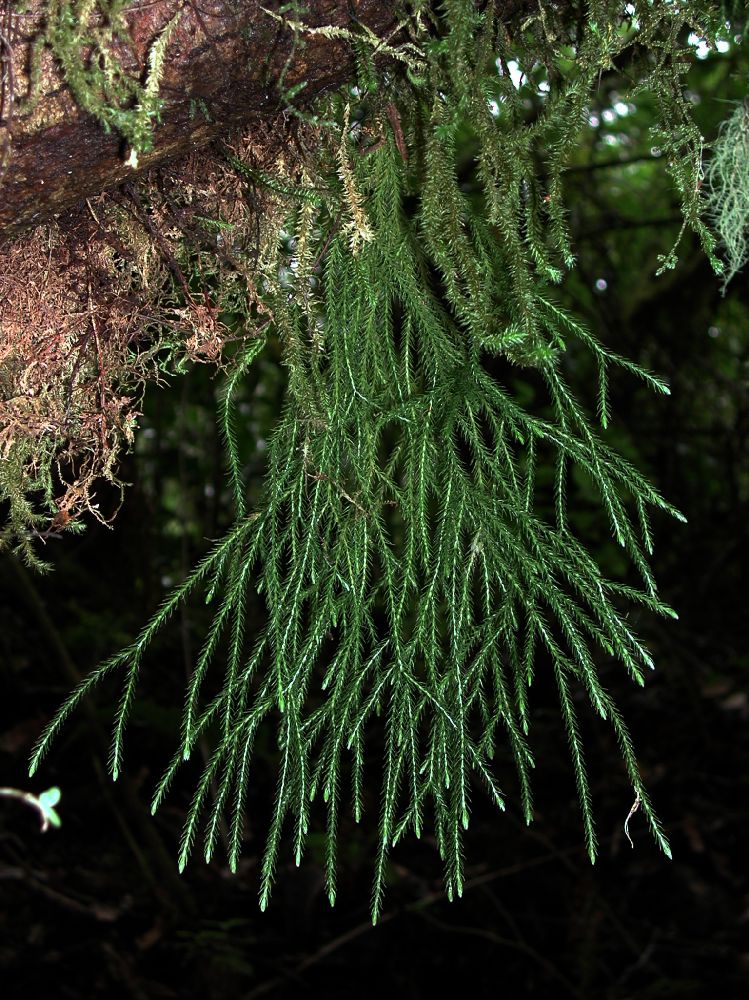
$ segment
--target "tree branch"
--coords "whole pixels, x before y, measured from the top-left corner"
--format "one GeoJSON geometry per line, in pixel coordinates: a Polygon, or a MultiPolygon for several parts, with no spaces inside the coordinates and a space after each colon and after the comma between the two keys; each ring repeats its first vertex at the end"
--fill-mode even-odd
{"type": "MultiPolygon", "coordinates": [[[[113,61],[136,87],[147,88],[155,48],[163,36],[163,66],[160,70],[158,99],[163,102],[153,123],[152,146],[147,152],[133,152],[116,128],[106,128],[82,106],[49,38],[50,9],[66,6],[46,0],[32,0],[24,14],[13,13],[7,0],[0,24],[0,67],[2,86],[0,113],[0,226],[6,238],[61,213],[78,202],[173,157],[188,153],[228,130],[280,115],[285,103],[278,86],[280,79],[286,92],[302,87],[297,100],[302,105],[355,75],[350,43],[322,35],[296,36],[285,22],[269,14],[257,0],[186,0],[134,0],[123,13],[126,33],[113,33],[109,45],[113,61]]],[[[366,26],[381,37],[396,27],[393,5],[379,0],[361,0],[354,5],[357,23],[352,25],[348,0],[320,0],[305,17],[311,25],[366,26]]],[[[84,47],[70,55],[88,69],[93,54],[84,47]]],[[[268,0],[267,9],[278,8],[278,0],[268,0]]],[[[122,109],[125,114],[134,110],[132,101],[122,109]]]]}

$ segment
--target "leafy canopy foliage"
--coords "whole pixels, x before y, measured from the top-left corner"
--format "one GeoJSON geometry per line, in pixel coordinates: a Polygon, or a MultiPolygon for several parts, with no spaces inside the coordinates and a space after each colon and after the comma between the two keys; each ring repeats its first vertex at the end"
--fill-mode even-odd
{"type": "MultiPolygon", "coordinates": [[[[296,863],[302,856],[313,802],[321,796],[327,816],[327,888],[332,903],[336,896],[337,834],[346,784],[360,820],[366,742],[379,715],[385,736],[372,914],[380,914],[390,848],[408,832],[435,831],[450,897],[462,893],[464,831],[469,823],[473,779],[504,809],[491,761],[503,742],[515,760],[524,817],[531,822],[530,690],[538,664],[551,666],[569,743],[589,856],[596,859],[596,835],[575,699],[580,690],[614,731],[632,788],[658,844],[668,854],[668,845],[643,785],[626,725],[599,676],[596,656],[614,657],[638,684],[652,661],[628,622],[628,605],[674,615],[658,598],[647,558],[652,550],[648,514],[654,507],[680,516],[636,470],[606,444],[564,378],[564,347],[574,339],[588,349],[598,368],[598,422],[608,425],[608,374],[618,368],[667,393],[661,380],[608,350],[555,300],[553,286],[574,263],[565,217],[563,170],[601,74],[625,55],[660,106],[660,138],[685,216],[713,261],[713,240],[701,220],[701,138],[682,95],[684,28],[712,36],[698,3],[592,1],[579,19],[543,6],[509,32],[496,5],[449,1],[411,4],[397,36],[382,42],[353,26],[347,35],[360,57],[359,83],[303,117],[308,153],[294,180],[264,178],[235,163],[250,185],[265,182],[286,205],[284,229],[260,263],[263,312],[246,317],[256,328],[239,352],[222,397],[220,416],[237,522],[168,598],[134,642],[97,668],[63,704],[34,751],[32,771],[71,712],[98,682],[116,671],[125,675],[109,763],[115,779],[122,766],[124,732],[146,650],[180,603],[203,591],[216,610],[187,689],[180,744],[155,793],[154,810],[203,736],[215,745],[189,809],[179,852],[183,868],[196,841],[205,807],[204,855],[212,858],[222,814],[230,813],[230,866],[237,865],[255,739],[262,726],[276,726],[279,776],[261,874],[261,906],[269,900],[285,821],[291,818],[296,863]],[[262,500],[249,510],[238,438],[237,392],[251,365],[270,345],[280,344],[288,377],[285,403],[269,443],[262,500]],[[612,531],[641,577],[639,588],[606,579],[568,524],[565,486],[571,465],[580,468],[595,486],[612,531]],[[533,372],[547,392],[548,410],[535,414],[504,383],[514,364],[533,372]],[[458,147],[468,132],[475,151],[474,186],[458,175],[458,147]],[[246,615],[256,594],[264,604],[264,626],[249,635],[246,615]],[[551,510],[535,473],[553,468],[551,510]],[[223,671],[217,695],[203,696],[211,670],[223,671]],[[516,84],[522,72],[536,100],[516,84]]],[[[285,22],[301,43],[305,30],[302,16],[285,22]]]]}

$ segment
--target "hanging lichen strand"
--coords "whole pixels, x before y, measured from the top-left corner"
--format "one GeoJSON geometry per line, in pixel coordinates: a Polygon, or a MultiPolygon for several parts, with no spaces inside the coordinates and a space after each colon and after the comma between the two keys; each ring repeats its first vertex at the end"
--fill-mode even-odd
{"type": "Polygon", "coordinates": [[[261,906],[268,903],[285,821],[292,820],[293,853],[301,859],[313,801],[322,796],[327,812],[327,887],[335,901],[338,817],[351,796],[356,821],[362,818],[362,778],[367,740],[382,739],[379,844],[375,861],[373,918],[380,914],[388,852],[408,832],[435,831],[450,897],[462,893],[462,833],[468,826],[475,781],[504,809],[491,761],[501,745],[515,758],[523,816],[531,822],[531,686],[536,668],[553,671],[578,789],[588,854],[597,856],[591,798],[576,714],[579,690],[614,731],[634,793],[662,850],[669,850],[640,776],[627,728],[597,673],[596,656],[615,657],[638,684],[653,663],[629,625],[623,602],[673,615],[658,599],[650,568],[649,507],[674,511],[636,470],[604,443],[564,379],[564,342],[575,337],[593,354],[599,371],[599,419],[606,427],[608,370],[619,367],[666,393],[662,382],[606,349],[555,301],[551,287],[574,262],[566,227],[562,171],[598,79],[624,49],[635,52],[640,79],[660,98],[663,140],[688,222],[712,250],[699,216],[700,135],[688,120],[679,82],[685,67],[677,41],[699,4],[592,3],[578,19],[544,5],[509,37],[494,4],[414,4],[400,34],[377,51],[377,40],[356,36],[362,70],[359,85],[307,118],[314,158],[299,169],[299,187],[270,182],[290,196],[285,234],[264,272],[265,304],[274,317],[264,335],[280,338],[288,371],[287,400],[270,440],[263,500],[248,510],[236,437],[235,391],[265,346],[264,336],[249,340],[225,388],[220,415],[236,508],[236,524],[171,595],[133,644],[103,664],[67,699],[34,751],[33,770],[69,713],[96,683],[113,672],[125,673],[110,759],[114,778],[122,767],[123,734],[144,656],[153,637],[183,600],[203,589],[217,610],[188,686],[179,747],[154,796],[154,810],[202,737],[216,740],[187,816],[179,864],[187,863],[205,810],[204,855],[212,857],[222,814],[230,816],[230,865],[237,865],[255,737],[261,725],[276,727],[279,759],[277,788],[261,876],[261,906]],[[596,486],[611,530],[640,573],[641,589],[607,580],[568,526],[564,485],[571,465],[582,469],[596,486]],[[549,393],[546,417],[528,412],[498,378],[507,361],[532,367],[549,393]],[[464,191],[456,174],[456,136],[470,121],[479,191],[464,191]],[[547,95],[530,114],[510,74],[510,62],[530,77],[545,76],[547,95]],[[536,464],[552,461],[555,470],[553,514],[543,519],[535,485],[536,464]],[[259,593],[266,624],[249,635],[244,622],[259,593]],[[223,670],[221,691],[206,702],[201,691],[210,669],[223,670]]]}
{"type": "Polygon", "coordinates": [[[721,133],[713,148],[712,156],[706,172],[708,195],[708,214],[720,239],[720,248],[725,259],[724,291],[729,282],[741,271],[749,258],[749,169],[749,105],[746,101],[736,108],[721,128],[721,133]]]}

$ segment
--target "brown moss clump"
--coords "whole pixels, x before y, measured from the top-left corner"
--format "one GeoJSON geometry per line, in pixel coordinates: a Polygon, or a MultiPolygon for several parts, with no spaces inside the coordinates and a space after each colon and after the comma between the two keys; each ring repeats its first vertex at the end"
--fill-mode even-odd
{"type": "Polygon", "coordinates": [[[233,343],[255,335],[256,320],[265,309],[254,276],[276,249],[284,205],[271,191],[253,189],[228,158],[257,170],[292,171],[279,151],[290,137],[254,129],[252,136],[152,172],[138,183],[85,202],[71,214],[15,240],[4,248],[0,272],[0,498],[8,504],[9,518],[0,533],[0,546],[14,546],[28,562],[41,566],[34,550],[34,538],[78,527],[85,512],[108,524],[117,510],[102,510],[96,500],[96,483],[104,479],[123,489],[116,472],[121,451],[131,446],[144,386],[192,362],[230,365],[233,343]]]}

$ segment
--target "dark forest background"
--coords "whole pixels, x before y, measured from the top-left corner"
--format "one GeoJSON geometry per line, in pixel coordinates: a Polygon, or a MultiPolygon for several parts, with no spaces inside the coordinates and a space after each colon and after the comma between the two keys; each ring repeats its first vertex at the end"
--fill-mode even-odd
{"type": "MultiPolygon", "coordinates": [[[[117,687],[104,687],[67,729],[31,785],[25,763],[35,737],[72,684],[131,638],[164,595],[231,520],[215,414],[220,380],[204,367],[146,393],[135,449],[121,471],[131,485],[113,531],[93,522],[83,536],[48,540],[44,554],[56,564],[49,577],[35,577],[6,555],[0,561],[0,784],[41,791],[53,784],[62,788],[61,829],[41,836],[35,814],[10,800],[0,801],[0,995],[83,998],[378,996],[426,997],[453,983],[472,996],[518,995],[601,1000],[720,997],[735,1000],[749,995],[749,876],[745,853],[749,780],[749,664],[745,569],[749,555],[749,284],[742,273],[725,294],[697,246],[683,239],[678,268],[656,279],[657,255],[669,251],[681,221],[655,140],[647,94],[629,104],[620,79],[608,74],[568,172],[568,201],[579,266],[559,294],[607,345],[668,379],[673,395],[663,399],[623,373],[612,383],[613,421],[606,439],[635,463],[688,518],[687,526],[666,518],[656,523],[654,566],[663,597],[681,615],[677,622],[640,614],[634,622],[651,647],[657,667],[643,690],[632,688],[620,670],[601,664],[603,678],[631,726],[643,772],[673,845],[673,863],[657,852],[637,814],[630,823],[634,850],[622,831],[632,798],[613,738],[589,713],[582,715],[602,851],[595,868],[586,859],[571,767],[551,685],[533,687],[536,822],[526,830],[517,808],[498,818],[476,791],[467,839],[467,891],[452,905],[443,896],[439,859],[429,841],[402,843],[393,854],[384,919],[372,929],[368,907],[379,787],[375,760],[364,823],[343,825],[338,903],[330,910],[318,864],[322,834],[298,871],[286,851],[268,913],[257,910],[258,860],[275,783],[274,746],[259,744],[243,860],[235,878],[218,858],[207,867],[197,858],[177,876],[175,849],[196,774],[183,774],[155,820],[147,813],[152,788],[173,751],[185,679],[194,657],[205,609],[190,607],[166,631],[147,661],[128,743],[125,776],[114,786],[106,775],[107,746],[117,687]]],[[[749,68],[746,48],[727,44],[726,51],[697,58],[689,82],[696,118],[709,141],[745,91],[749,68]]],[[[263,446],[283,394],[282,370],[262,363],[245,387],[243,440],[249,489],[263,476],[263,446]]],[[[609,574],[628,572],[583,479],[569,485],[573,525],[609,574]]],[[[595,407],[595,374],[582,351],[565,356],[568,380],[591,409],[595,407]]],[[[514,367],[507,377],[526,406],[545,406],[531,371],[514,367]]],[[[517,790],[499,758],[500,779],[513,803],[517,790]]],[[[472,185],[470,139],[466,136],[464,177],[472,185]]],[[[117,498],[101,487],[101,509],[113,508],[117,498]]]]}

